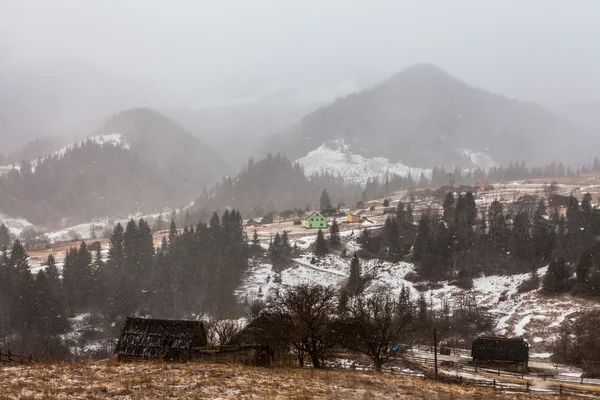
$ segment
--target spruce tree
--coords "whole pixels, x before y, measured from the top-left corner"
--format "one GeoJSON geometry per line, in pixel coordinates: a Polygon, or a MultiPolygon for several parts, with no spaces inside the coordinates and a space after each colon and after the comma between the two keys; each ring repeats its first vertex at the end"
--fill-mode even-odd
{"type": "Polygon", "coordinates": [[[252,247],[254,251],[260,251],[261,249],[259,237],[256,228],[253,233],[252,243],[252,247]]]}
{"type": "Polygon", "coordinates": [[[282,255],[286,257],[290,255],[291,253],[292,248],[290,244],[287,231],[284,230],[282,235],[281,236],[281,245],[282,255]]]}
{"type": "Polygon", "coordinates": [[[361,266],[357,251],[353,255],[350,266],[350,272],[348,281],[347,286],[348,291],[352,294],[355,294],[359,292],[362,285],[361,270],[361,266]]]}
{"type": "Polygon", "coordinates": [[[330,237],[329,239],[332,246],[335,247],[340,245],[341,241],[339,226],[336,219],[334,219],[330,227],[330,237]]]}
{"type": "Polygon", "coordinates": [[[8,248],[10,245],[11,238],[10,237],[10,233],[8,229],[4,223],[3,223],[1,224],[0,225],[0,250],[3,248],[8,248]]]}
{"type": "Polygon", "coordinates": [[[550,263],[543,281],[543,287],[544,291],[556,293],[563,292],[568,289],[569,281],[571,274],[568,264],[564,258],[560,257],[552,260],[550,263]]]}
{"type": "Polygon", "coordinates": [[[326,189],[323,189],[320,199],[320,209],[322,210],[327,208],[331,206],[331,202],[330,198],[326,189]]]}
{"type": "Polygon", "coordinates": [[[280,262],[283,255],[283,248],[282,244],[281,235],[277,232],[273,240],[270,244],[269,249],[271,260],[274,264],[278,264],[280,262]]]}
{"type": "Polygon", "coordinates": [[[317,234],[317,238],[315,244],[315,255],[319,257],[326,255],[328,252],[328,247],[323,233],[321,229],[319,229],[317,234]]]}

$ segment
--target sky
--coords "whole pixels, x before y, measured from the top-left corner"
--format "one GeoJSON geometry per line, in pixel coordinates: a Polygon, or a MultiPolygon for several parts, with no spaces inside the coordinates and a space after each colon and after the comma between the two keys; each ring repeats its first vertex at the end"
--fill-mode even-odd
{"type": "Polygon", "coordinates": [[[151,83],[157,87],[196,92],[205,99],[252,96],[290,86],[318,84],[365,76],[383,79],[413,64],[425,62],[434,64],[466,82],[494,92],[551,106],[600,98],[600,45],[600,0],[502,0],[339,1],[331,0],[216,0],[117,0],[0,0],[0,62],[42,62],[48,59],[74,59],[128,78],[151,83]]]}

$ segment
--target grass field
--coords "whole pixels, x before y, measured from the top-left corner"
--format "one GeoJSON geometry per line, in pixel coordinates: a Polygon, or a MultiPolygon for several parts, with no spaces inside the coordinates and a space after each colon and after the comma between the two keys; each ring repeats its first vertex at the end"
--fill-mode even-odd
{"type": "MultiPolygon", "coordinates": [[[[559,396],[530,393],[501,392],[486,388],[478,388],[457,384],[452,385],[387,373],[339,370],[319,370],[288,368],[261,368],[230,364],[204,363],[177,364],[149,363],[138,363],[122,364],[112,360],[77,364],[41,364],[30,366],[0,367],[0,399],[130,399],[345,399],[486,399],[551,399],[559,396]]],[[[561,399],[576,398],[561,395],[561,399]]]]}

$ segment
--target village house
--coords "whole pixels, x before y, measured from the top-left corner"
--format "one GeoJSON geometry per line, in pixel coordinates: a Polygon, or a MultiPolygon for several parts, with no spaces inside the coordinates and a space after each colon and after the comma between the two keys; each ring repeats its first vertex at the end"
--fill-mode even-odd
{"type": "Polygon", "coordinates": [[[350,223],[358,223],[362,222],[362,218],[360,215],[353,213],[349,213],[347,217],[347,222],[350,223]]]}
{"type": "Polygon", "coordinates": [[[313,213],[309,215],[306,219],[303,220],[303,224],[305,228],[310,229],[326,228],[327,226],[327,221],[326,219],[321,213],[317,212],[313,212],[313,213]]]}

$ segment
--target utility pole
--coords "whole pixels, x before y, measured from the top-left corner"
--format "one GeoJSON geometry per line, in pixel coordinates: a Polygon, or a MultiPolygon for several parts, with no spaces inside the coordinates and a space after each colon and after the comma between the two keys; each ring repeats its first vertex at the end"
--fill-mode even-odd
{"type": "Polygon", "coordinates": [[[437,332],[435,327],[433,332],[434,344],[434,363],[435,367],[434,368],[435,379],[437,382],[438,378],[438,371],[437,352],[437,332]]]}

